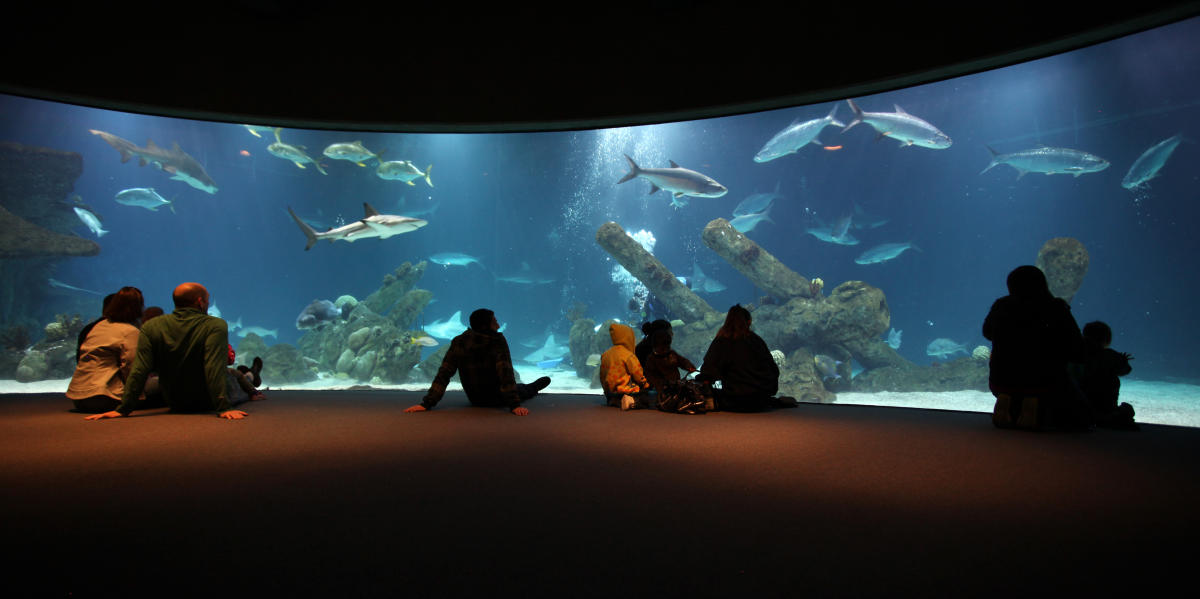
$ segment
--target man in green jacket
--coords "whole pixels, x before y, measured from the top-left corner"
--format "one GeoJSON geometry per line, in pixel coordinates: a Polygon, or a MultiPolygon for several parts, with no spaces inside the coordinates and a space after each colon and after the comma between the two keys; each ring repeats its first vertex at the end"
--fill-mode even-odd
{"type": "Polygon", "coordinates": [[[225,419],[243,419],[247,412],[233,409],[226,391],[226,373],[228,358],[228,325],[224,320],[207,315],[210,297],[206,289],[198,283],[182,283],[173,292],[175,308],[172,314],[154,318],[142,327],[133,366],[125,386],[121,405],[114,411],[88,416],[89,420],[127,416],[133,411],[136,401],[143,391],[147,376],[152,372],[158,372],[163,398],[172,411],[189,412],[215,411],[225,419]]]}

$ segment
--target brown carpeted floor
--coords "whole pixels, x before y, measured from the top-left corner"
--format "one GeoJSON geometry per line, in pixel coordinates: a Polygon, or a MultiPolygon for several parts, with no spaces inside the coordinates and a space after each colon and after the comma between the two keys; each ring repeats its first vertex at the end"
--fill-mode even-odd
{"type": "Polygon", "coordinates": [[[773,413],[684,416],[604,408],[597,397],[546,395],[532,400],[528,418],[467,406],[464,395],[451,393],[433,413],[403,414],[420,393],[362,392],[275,392],[242,422],[156,411],[120,420],[85,422],[60,395],[0,396],[0,506],[6,549],[3,595],[91,596],[121,593],[163,596],[505,596],[668,596],[987,595],[1043,593],[1156,593],[1181,583],[1188,589],[1200,525],[1200,430],[1143,424],[1141,431],[1044,434],[995,430],[984,414],[815,404],[773,413]]]}

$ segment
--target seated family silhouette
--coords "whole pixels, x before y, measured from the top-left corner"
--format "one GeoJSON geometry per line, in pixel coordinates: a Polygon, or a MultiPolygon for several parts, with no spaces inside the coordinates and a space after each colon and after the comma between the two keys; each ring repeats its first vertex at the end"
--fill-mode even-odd
{"type": "MultiPolygon", "coordinates": [[[[89,420],[129,416],[134,410],[163,407],[179,412],[214,412],[224,419],[242,419],[248,414],[235,407],[247,401],[266,399],[260,390],[263,361],[255,356],[252,366],[229,368],[236,360],[225,321],[207,314],[210,295],[199,283],[183,283],[173,291],[174,311],[167,315],[155,307],[144,309],[142,293],[129,286],[105,298],[102,317],[86,326],[79,336],[78,365],[66,392],[78,412],[90,413],[89,420]]],[[[1043,272],[1034,266],[1020,266],[1007,276],[1009,294],[995,301],[983,323],[983,335],[993,343],[988,384],[996,399],[992,422],[1002,428],[1084,430],[1093,426],[1136,429],[1130,404],[1118,403],[1119,377],[1129,373],[1132,356],[1111,350],[1112,330],[1102,322],[1091,322],[1081,332],[1066,301],[1051,295],[1043,272]]],[[[751,330],[752,316],[745,307],[733,305],[706,352],[700,368],[671,348],[673,333],[670,323],[661,319],[642,325],[643,340],[635,345],[634,329],[618,322],[609,325],[612,347],[601,355],[598,375],[607,405],[623,410],[657,408],[664,411],[693,414],[713,411],[754,412],[798,405],[793,398],[778,395],[779,369],[764,340],[751,330]]],[[[521,417],[530,413],[525,404],[552,382],[544,376],[528,384],[517,383],[509,349],[494,312],[482,307],[471,314],[468,329],[454,338],[423,401],[404,410],[410,414],[432,410],[442,398],[451,379],[456,373],[472,406],[504,408],[521,417]]]]}

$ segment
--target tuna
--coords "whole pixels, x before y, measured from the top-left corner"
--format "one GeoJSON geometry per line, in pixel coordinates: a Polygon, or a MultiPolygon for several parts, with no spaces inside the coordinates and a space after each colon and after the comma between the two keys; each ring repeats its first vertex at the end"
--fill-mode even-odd
{"type": "Polygon", "coordinates": [[[824,145],[816,138],[825,127],[832,125],[839,127],[846,127],[842,123],[835,119],[836,103],[826,117],[801,122],[797,118],[787,127],[775,134],[754,157],[754,162],[763,163],[796,152],[807,144],[824,145]]]}
{"type": "Polygon", "coordinates": [[[869,249],[855,259],[855,263],[863,265],[868,264],[881,263],[896,258],[906,250],[911,248],[920,251],[920,249],[910,242],[902,243],[887,243],[875,246],[869,249]]]}
{"type": "Polygon", "coordinates": [[[1158,143],[1146,150],[1133,164],[1123,179],[1121,185],[1126,189],[1133,190],[1147,185],[1150,180],[1158,176],[1160,171],[1182,140],[1181,133],[1158,143]]]}
{"type": "Polygon", "coordinates": [[[1077,177],[1084,173],[1099,172],[1109,167],[1110,163],[1101,157],[1082,151],[1072,149],[1041,146],[1037,148],[1006,154],[1000,154],[988,147],[993,156],[992,162],[979,174],[985,173],[993,167],[1002,164],[1010,166],[1017,170],[1019,179],[1029,172],[1043,173],[1047,175],[1060,174],[1070,174],[1077,177]]]}
{"type": "Polygon", "coordinates": [[[863,112],[853,100],[847,100],[854,113],[854,118],[842,131],[843,133],[858,124],[864,122],[876,129],[880,137],[889,137],[900,142],[903,147],[915,145],[933,149],[944,149],[951,146],[952,140],[945,134],[929,123],[904,111],[900,106],[894,104],[895,112],[863,112]]]}
{"type": "Polygon", "coordinates": [[[687,196],[713,198],[721,197],[726,194],[728,189],[710,177],[698,172],[681,167],[673,161],[669,161],[671,168],[655,168],[641,169],[630,156],[624,155],[630,166],[630,171],[617,184],[623,183],[635,178],[643,178],[651,184],[650,195],[660,190],[669,191],[674,197],[687,196]]]}

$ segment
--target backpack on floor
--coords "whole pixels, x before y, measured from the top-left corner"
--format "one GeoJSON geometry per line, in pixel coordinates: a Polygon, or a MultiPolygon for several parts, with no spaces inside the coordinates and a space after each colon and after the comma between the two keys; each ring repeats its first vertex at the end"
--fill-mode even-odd
{"type": "Polygon", "coordinates": [[[657,406],[660,411],[684,414],[705,414],[705,398],[701,390],[700,384],[693,381],[684,380],[682,381],[670,381],[658,394],[657,406]]]}

